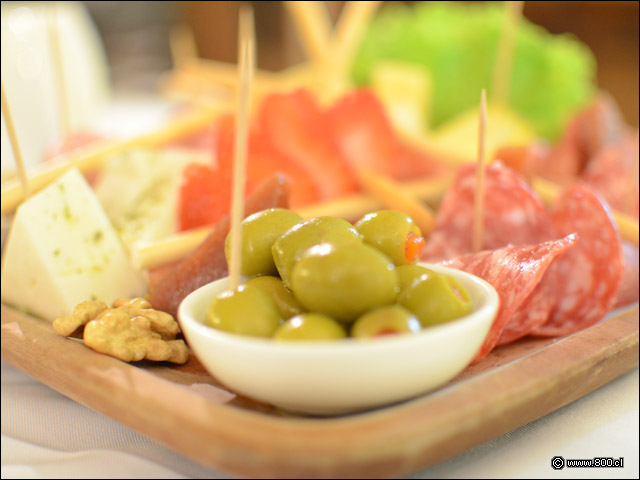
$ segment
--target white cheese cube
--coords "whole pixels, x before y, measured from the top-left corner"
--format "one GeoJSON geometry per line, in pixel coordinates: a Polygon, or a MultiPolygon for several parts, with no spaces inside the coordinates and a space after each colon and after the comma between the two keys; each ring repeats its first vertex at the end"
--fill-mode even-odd
{"type": "Polygon", "coordinates": [[[17,211],[7,239],[2,263],[1,294],[3,302],[45,319],[52,320],[59,316],[70,315],[77,304],[85,300],[99,299],[109,303],[118,298],[144,296],[147,291],[146,276],[132,266],[128,252],[89,185],[78,170],[72,170],[22,204],[17,211]]]}

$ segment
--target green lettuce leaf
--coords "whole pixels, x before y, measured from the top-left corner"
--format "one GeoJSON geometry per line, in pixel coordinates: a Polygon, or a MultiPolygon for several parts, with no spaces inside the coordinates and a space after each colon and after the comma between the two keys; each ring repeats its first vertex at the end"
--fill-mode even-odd
{"type": "MultiPolygon", "coordinates": [[[[459,2],[417,2],[410,6],[393,1],[371,22],[352,66],[352,75],[355,83],[360,86],[369,85],[372,67],[380,60],[398,60],[422,66],[428,70],[433,80],[429,119],[434,130],[456,116],[478,104],[481,88],[487,88],[489,97],[496,53],[501,33],[505,10],[502,5],[493,3],[472,5],[459,2]]],[[[560,136],[568,119],[591,101],[596,91],[596,61],[590,49],[570,34],[552,35],[541,27],[533,24],[523,17],[519,24],[510,86],[509,105],[529,123],[538,135],[549,140],[555,140],[560,136]]]]}

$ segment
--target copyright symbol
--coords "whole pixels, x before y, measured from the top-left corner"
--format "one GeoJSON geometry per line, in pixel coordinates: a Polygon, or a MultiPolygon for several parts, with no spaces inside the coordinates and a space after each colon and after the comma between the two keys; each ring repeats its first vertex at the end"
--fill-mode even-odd
{"type": "Polygon", "coordinates": [[[551,464],[552,468],[556,470],[560,470],[564,468],[565,464],[565,459],[561,456],[554,456],[551,460],[551,464]]]}

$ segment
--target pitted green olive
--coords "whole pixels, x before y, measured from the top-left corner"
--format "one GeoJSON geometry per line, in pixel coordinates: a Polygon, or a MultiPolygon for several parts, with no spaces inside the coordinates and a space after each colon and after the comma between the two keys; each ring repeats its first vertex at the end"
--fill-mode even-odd
{"type": "Polygon", "coordinates": [[[350,322],[370,309],[394,303],[398,293],[398,279],[392,262],[383,254],[374,248],[359,242],[337,244],[323,243],[308,249],[293,268],[291,277],[292,291],[301,304],[310,311],[323,313],[344,322],[350,322]]]}
{"type": "Polygon", "coordinates": [[[288,288],[284,284],[280,278],[271,276],[257,276],[247,281],[245,285],[250,286],[254,286],[263,290],[273,298],[280,309],[284,318],[287,319],[296,315],[303,313],[304,309],[288,288]]]}
{"type": "MultiPolygon", "coordinates": [[[[285,232],[298,223],[302,221],[302,217],[296,213],[285,209],[275,208],[254,213],[242,221],[241,273],[248,277],[259,275],[277,275],[277,271],[272,254],[273,243],[285,232]]],[[[225,243],[225,254],[228,264],[230,261],[230,250],[231,234],[228,234],[225,243]]]]}
{"type": "Polygon", "coordinates": [[[364,242],[378,249],[390,258],[396,266],[412,264],[416,263],[425,245],[425,241],[419,228],[409,216],[397,210],[383,210],[366,215],[354,225],[364,242]]]}
{"type": "Polygon", "coordinates": [[[345,338],[347,335],[343,326],[335,320],[325,315],[317,313],[305,313],[293,317],[288,320],[277,329],[274,335],[274,340],[299,341],[326,340],[335,340],[345,338]]]}
{"type": "Polygon", "coordinates": [[[294,226],[276,240],[273,245],[272,252],[274,261],[281,278],[287,287],[291,289],[291,273],[293,267],[307,249],[317,244],[325,242],[337,244],[361,241],[357,232],[350,223],[342,219],[333,217],[316,217],[298,224],[294,226]]]}
{"type": "Polygon", "coordinates": [[[470,313],[473,308],[471,299],[466,289],[450,276],[433,272],[425,278],[414,282],[399,295],[398,303],[405,307],[415,315],[424,327],[450,321],[470,313]]]}
{"type": "Polygon", "coordinates": [[[429,275],[434,273],[433,271],[423,266],[419,265],[404,265],[396,267],[396,271],[398,275],[400,291],[401,293],[415,281],[417,280],[424,279],[429,275]]]}
{"type": "Polygon", "coordinates": [[[243,285],[236,291],[226,291],[214,298],[207,310],[205,324],[217,329],[239,334],[264,337],[271,337],[283,321],[281,313],[276,303],[269,294],[258,287],[243,285]]]}
{"type": "Polygon", "coordinates": [[[379,308],[368,312],[358,318],[354,323],[351,330],[351,336],[357,338],[366,338],[403,333],[415,333],[421,330],[421,324],[413,314],[405,308],[399,305],[392,305],[379,308]]]}

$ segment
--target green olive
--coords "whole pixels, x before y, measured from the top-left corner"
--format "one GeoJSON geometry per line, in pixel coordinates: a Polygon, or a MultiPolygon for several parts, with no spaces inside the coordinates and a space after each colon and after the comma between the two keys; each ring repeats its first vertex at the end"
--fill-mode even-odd
{"type": "Polygon", "coordinates": [[[276,267],[285,285],[291,289],[291,274],[293,267],[307,249],[317,244],[325,242],[338,244],[339,243],[360,241],[358,234],[350,223],[342,219],[334,217],[317,217],[297,224],[277,239],[273,245],[272,252],[276,267]]]}
{"type": "Polygon", "coordinates": [[[377,336],[404,333],[415,333],[421,330],[421,325],[417,318],[409,311],[405,308],[399,305],[392,305],[379,308],[366,313],[357,319],[354,323],[351,330],[351,336],[358,338],[367,338],[377,336]]]}
{"type": "Polygon", "coordinates": [[[364,242],[380,250],[391,259],[396,266],[416,263],[425,245],[425,241],[419,228],[409,216],[402,212],[395,210],[384,210],[367,214],[355,224],[355,228],[361,236],[364,242]]]}
{"type": "Polygon", "coordinates": [[[402,265],[395,268],[398,275],[400,291],[401,293],[413,283],[414,281],[426,278],[426,276],[434,273],[433,271],[423,266],[419,265],[402,265]]]}
{"type": "Polygon", "coordinates": [[[212,300],[206,313],[205,324],[217,329],[239,334],[263,337],[271,337],[282,322],[282,316],[278,306],[271,296],[258,287],[243,285],[236,291],[225,291],[212,300]]]}
{"type": "MultiPolygon", "coordinates": [[[[278,275],[271,251],[273,244],[280,236],[292,227],[303,220],[301,216],[294,212],[279,207],[258,212],[247,217],[242,222],[241,273],[248,277],[259,275],[278,275]]],[[[225,254],[228,264],[230,261],[231,232],[225,239],[225,254]]]]}
{"type": "Polygon", "coordinates": [[[284,340],[288,341],[292,340],[299,341],[322,340],[333,340],[345,338],[347,335],[344,327],[335,320],[325,315],[317,313],[305,313],[293,317],[288,320],[277,329],[274,335],[274,340],[284,340]]]}
{"type": "Polygon", "coordinates": [[[464,287],[451,276],[432,272],[419,281],[415,281],[401,293],[398,299],[398,303],[405,307],[418,318],[423,327],[447,322],[465,315],[471,312],[473,308],[470,296],[464,287]]]}
{"type": "Polygon", "coordinates": [[[394,303],[398,293],[398,279],[392,262],[384,255],[374,248],[359,242],[337,244],[323,243],[308,249],[292,270],[291,282],[293,293],[303,306],[310,311],[323,313],[344,322],[350,322],[370,309],[394,303]]]}
{"type": "Polygon", "coordinates": [[[304,309],[288,288],[284,284],[280,278],[271,276],[257,276],[247,281],[245,285],[249,285],[257,287],[263,290],[273,298],[281,311],[284,318],[287,319],[296,315],[303,313],[304,309]]]}

